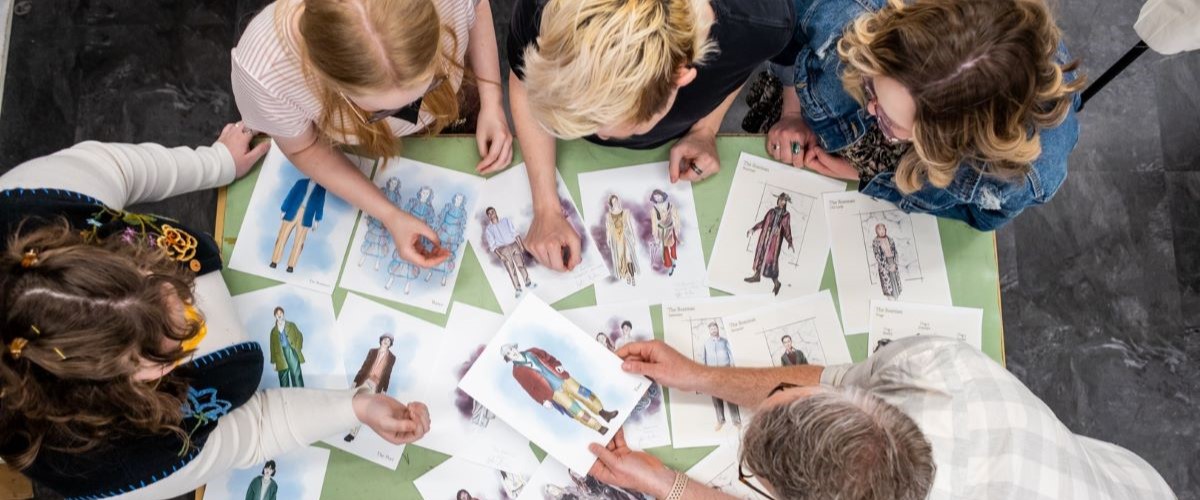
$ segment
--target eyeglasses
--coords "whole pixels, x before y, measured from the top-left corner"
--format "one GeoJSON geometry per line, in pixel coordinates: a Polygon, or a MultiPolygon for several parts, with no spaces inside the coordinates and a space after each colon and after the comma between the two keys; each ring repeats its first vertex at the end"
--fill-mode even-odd
{"type": "Polygon", "coordinates": [[[764,491],[749,480],[755,477],[753,476],[755,475],[746,473],[744,468],[744,464],[739,463],[738,473],[739,481],[745,486],[760,496],[767,500],[776,500],[775,497],[764,491]]]}
{"type": "MultiPolygon", "coordinates": [[[[389,117],[394,117],[413,124],[419,124],[419,114],[423,100],[423,95],[405,106],[399,108],[374,111],[367,115],[364,110],[343,93],[339,91],[339,94],[348,105],[360,121],[366,124],[373,124],[383,120],[389,117]]],[[[425,94],[436,88],[446,81],[444,76],[436,76],[426,90],[425,94]]]]}
{"type": "Polygon", "coordinates": [[[903,140],[897,137],[894,131],[896,127],[895,123],[889,118],[878,101],[878,96],[875,89],[873,79],[869,78],[864,78],[863,85],[864,93],[867,97],[868,103],[873,103],[875,106],[875,115],[880,126],[881,131],[889,142],[894,143],[902,142],[903,140]]]}

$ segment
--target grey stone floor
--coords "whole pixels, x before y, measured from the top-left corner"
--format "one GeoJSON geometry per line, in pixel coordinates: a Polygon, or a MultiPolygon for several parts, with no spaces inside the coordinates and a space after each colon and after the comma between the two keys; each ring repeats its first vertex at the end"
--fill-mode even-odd
{"type": "MultiPolygon", "coordinates": [[[[1082,138],[1071,160],[1071,176],[1050,205],[1034,209],[998,233],[1008,367],[1031,387],[1074,431],[1127,446],[1155,465],[1183,498],[1200,498],[1200,233],[1200,53],[1169,57],[1147,54],[1091,103],[1081,117],[1082,138]]],[[[266,2],[254,0],[12,0],[23,14],[13,18],[7,73],[0,117],[0,171],[86,139],[190,145],[210,143],[223,123],[237,119],[229,87],[229,52],[246,21],[266,2]]],[[[1137,40],[1132,27],[1140,0],[1058,0],[1055,4],[1069,47],[1095,77],[1137,40]]],[[[147,208],[211,228],[215,193],[205,191],[147,208]]],[[[509,0],[493,0],[502,53],[509,0]]],[[[726,130],[736,131],[744,106],[732,111],[726,130]]]]}

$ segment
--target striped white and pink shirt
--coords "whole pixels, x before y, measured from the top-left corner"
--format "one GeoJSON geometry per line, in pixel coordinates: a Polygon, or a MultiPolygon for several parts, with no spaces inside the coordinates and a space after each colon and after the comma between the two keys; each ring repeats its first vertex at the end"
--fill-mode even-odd
{"type": "MultiPolygon", "coordinates": [[[[302,0],[279,0],[265,8],[251,21],[232,53],[232,89],[242,120],[249,128],[277,137],[297,137],[306,133],[316,122],[323,111],[318,96],[308,84],[300,64],[297,40],[291,31],[279,29],[283,24],[276,22],[276,13],[283,9],[290,11],[302,0]]],[[[443,24],[452,28],[457,39],[457,61],[461,67],[465,59],[470,29],[475,21],[475,7],[478,0],[432,0],[443,24]]],[[[418,125],[394,118],[386,118],[388,125],[397,137],[410,135],[420,131],[432,121],[432,117],[422,109],[418,125]]],[[[463,76],[462,69],[448,68],[450,81],[456,89],[460,87],[463,76]]],[[[450,47],[455,42],[444,32],[444,45],[450,47]]],[[[357,119],[351,116],[337,118],[343,120],[357,119]]]]}

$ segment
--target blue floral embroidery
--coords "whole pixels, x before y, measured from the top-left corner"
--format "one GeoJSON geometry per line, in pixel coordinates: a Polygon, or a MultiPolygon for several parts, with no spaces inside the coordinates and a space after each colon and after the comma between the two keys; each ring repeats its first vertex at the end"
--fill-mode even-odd
{"type": "Polygon", "coordinates": [[[189,386],[188,391],[188,401],[183,407],[184,418],[194,418],[199,420],[199,424],[203,425],[216,420],[229,412],[232,406],[230,402],[217,398],[217,391],[213,388],[209,388],[198,390],[189,386]]]}

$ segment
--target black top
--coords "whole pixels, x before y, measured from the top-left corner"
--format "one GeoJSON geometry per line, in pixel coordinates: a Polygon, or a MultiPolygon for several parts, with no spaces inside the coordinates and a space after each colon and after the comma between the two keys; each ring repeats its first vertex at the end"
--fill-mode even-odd
{"type": "MultiPolygon", "coordinates": [[[[769,59],[788,66],[794,63],[796,49],[789,46],[794,28],[794,9],[792,0],[712,0],[711,5],[717,18],[710,34],[718,49],[698,70],[697,76],[693,82],[680,89],[671,109],[655,127],[645,134],[622,139],[603,140],[595,136],[586,137],[587,141],[606,146],[617,146],[635,149],[651,149],[685,135],[693,125],[719,107],[726,97],[746,81],[760,64],[769,59]]],[[[523,56],[527,46],[535,43],[540,30],[542,10],[547,0],[517,0],[514,6],[507,45],[508,59],[515,74],[523,80],[523,56]]]]}

